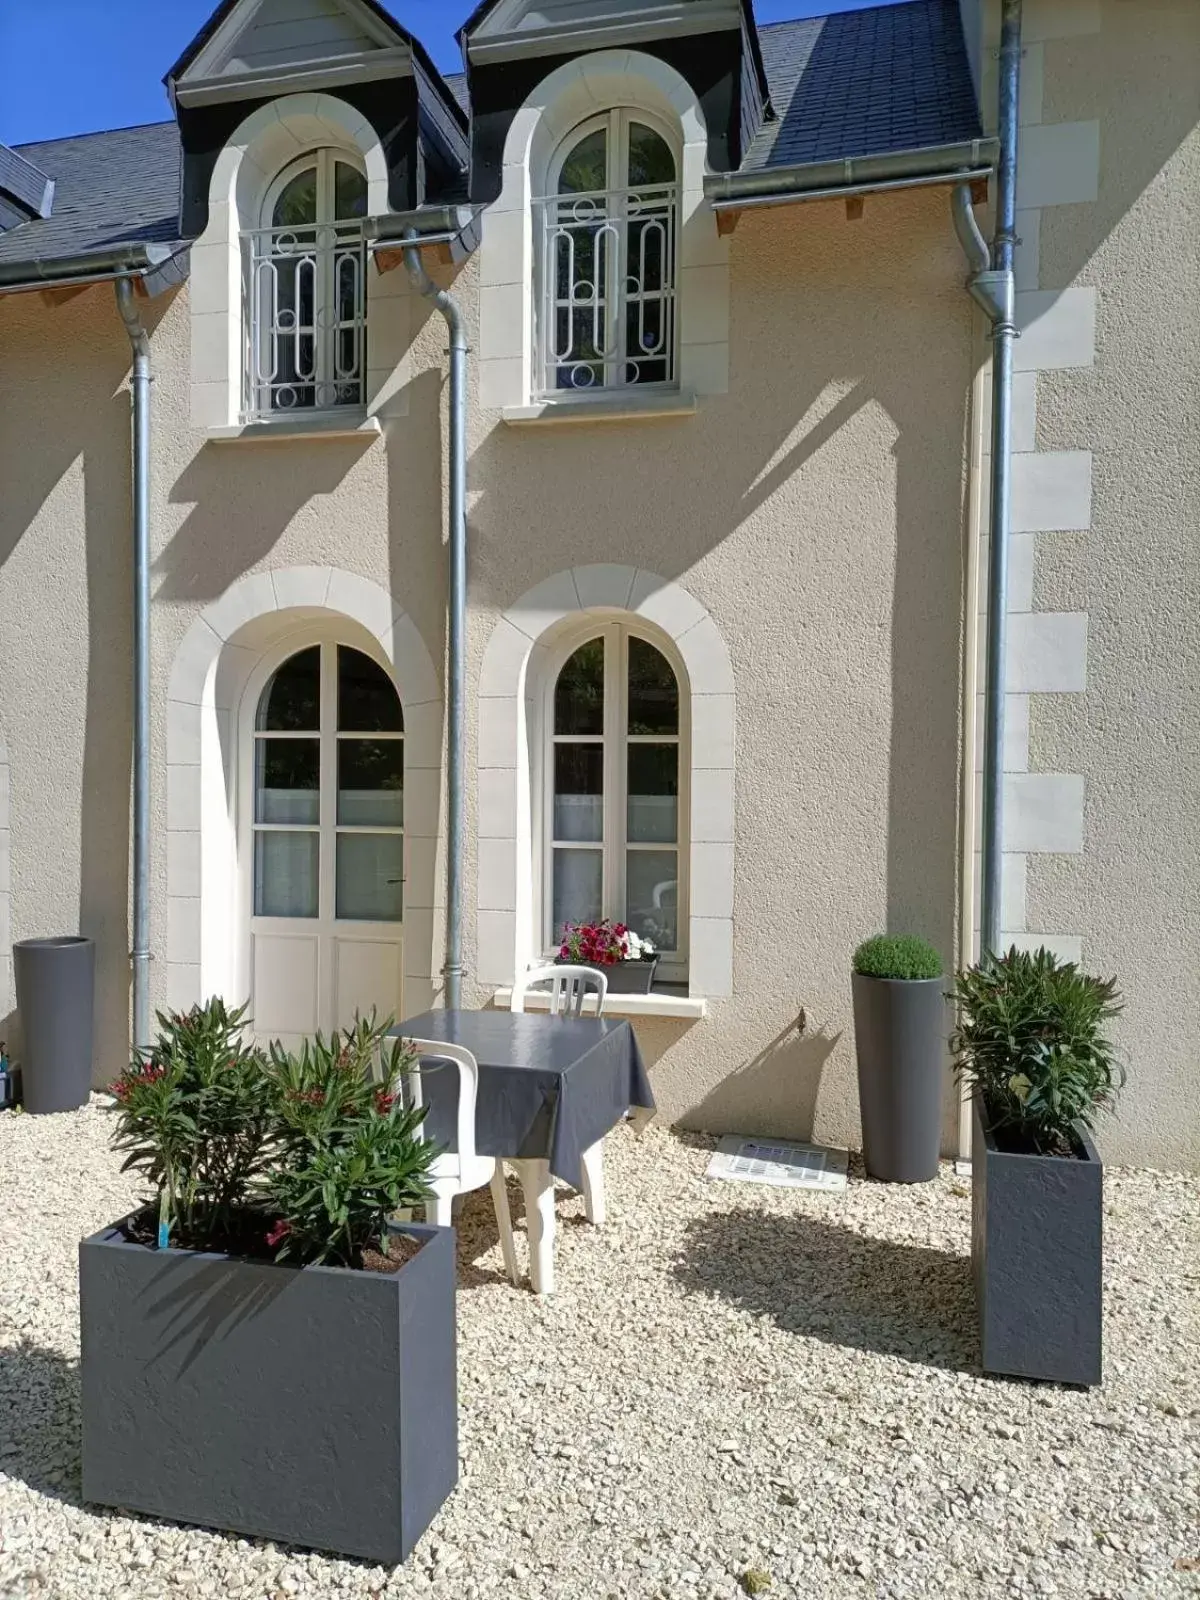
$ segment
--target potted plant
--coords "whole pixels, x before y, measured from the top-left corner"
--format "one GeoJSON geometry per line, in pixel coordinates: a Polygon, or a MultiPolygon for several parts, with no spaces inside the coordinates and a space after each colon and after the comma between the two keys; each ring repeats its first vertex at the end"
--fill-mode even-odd
{"type": "Polygon", "coordinates": [[[1098,1110],[1111,1108],[1122,1079],[1105,1027],[1121,1010],[1115,983],[1091,977],[1043,949],[1031,954],[1012,949],[1005,955],[990,955],[957,977],[958,1024],[952,1039],[957,1073],[972,1089],[974,1123],[972,1256],[981,1326],[982,1364],[986,1371],[1081,1385],[1099,1384],[1102,1374],[1102,1165],[1090,1133],[1098,1110]]]}
{"type": "Polygon", "coordinates": [[[596,922],[566,925],[556,963],[582,965],[600,968],[606,973],[609,993],[650,994],[659,960],[655,946],[622,923],[613,923],[606,919],[596,922]]]}
{"type": "Polygon", "coordinates": [[[932,946],[921,939],[905,935],[874,936],[859,946],[854,956],[852,980],[857,1066],[864,1160],[869,1177],[905,1183],[928,1181],[937,1176],[941,1139],[944,1090],[949,1081],[946,1050],[948,1031],[942,960],[932,946]]]}
{"type": "Polygon", "coordinates": [[[432,1147],[420,1137],[420,1116],[372,1078],[381,1051],[388,1081],[408,1060],[373,1019],[290,1054],[275,1045],[269,1055],[244,1043],[244,1016],[215,1000],[182,1016],[161,1018],[158,1042],[112,1085],[118,1116],[115,1143],[152,1191],[146,1206],[82,1242],[80,1249],[83,1494],[89,1501],[393,1564],[406,1557],[457,1480],[454,1234],[451,1229],[389,1223],[397,1210],[424,1202],[432,1147]]]}

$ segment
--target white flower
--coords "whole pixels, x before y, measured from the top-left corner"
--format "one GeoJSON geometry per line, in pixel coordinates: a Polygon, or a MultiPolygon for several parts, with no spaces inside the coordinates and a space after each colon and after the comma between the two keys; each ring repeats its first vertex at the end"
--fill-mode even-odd
{"type": "Polygon", "coordinates": [[[648,940],[644,939],[632,930],[627,930],[621,940],[623,959],[629,960],[645,959],[654,955],[654,945],[648,940]]]}

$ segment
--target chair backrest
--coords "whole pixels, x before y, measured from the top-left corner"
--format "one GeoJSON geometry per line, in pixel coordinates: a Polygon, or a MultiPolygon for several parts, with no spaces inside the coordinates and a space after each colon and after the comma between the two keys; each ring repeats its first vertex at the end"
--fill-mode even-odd
{"type": "Polygon", "coordinates": [[[596,1014],[602,1016],[607,993],[608,981],[603,971],[581,965],[553,964],[533,968],[517,978],[512,991],[510,1011],[515,1013],[524,1012],[526,994],[532,986],[545,983],[550,985],[550,1011],[553,1016],[580,1017],[586,996],[590,993],[596,994],[596,1014]]]}
{"type": "Polygon", "coordinates": [[[457,1153],[461,1163],[475,1157],[475,1129],[478,1086],[478,1063],[472,1052],[462,1047],[437,1040],[410,1039],[405,1041],[416,1054],[417,1060],[412,1069],[399,1071],[391,1084],[391,1092],[404,1094],[409,1104],[417,1108],[425,1104],[421,1069],[428,1063],[448,1063],[456,1066],[458,1071],[457,1122],[457,1153]]]}

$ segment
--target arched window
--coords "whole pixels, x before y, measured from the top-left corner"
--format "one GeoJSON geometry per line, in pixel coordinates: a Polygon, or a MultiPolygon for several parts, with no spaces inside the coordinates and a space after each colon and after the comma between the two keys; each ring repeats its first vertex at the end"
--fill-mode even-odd
{"type": "Polygon", "coordinates": [[[539,384],[544,395],[581,390],[617,389],[633,385],[671,386],[676,382],[677,308],[678,157],[665,128],[646,112],[619,107],[582,123],[563,143],[550,165],[546,195],[535,206],[539,223],[537,332],[539,384]]]}
{"type": "Polygon", "coordinates": [[[260,227],[246,235],[249,313],[246,411],[250,417],[264,417],[292,410],[323,411],[364,404],[366,363],[366,257],[362,222],[367,210],[367,181],[360,167],[342,151],[325,149],[302,156],[282,172],[268,190],[260,227]]]}
{"type": "Polygon", "coordinates": [[[683,701],[675,668],[659,648],[625,625],[612,622],[572,649],[553,679],[549,695],[544,821],[546,852],[544,910],[545,946],[557,945],[564,925],[607,917],[622,922],[653,943],[664,958],[663,977],[683,978],[686,956],[687,793],[683,701]]]}
{"type": "Polygon", "coordinates": [[[404,743],[402,706],[384,669],[360,651],[342,644],[313,645],[289,657],[271,676],[258,699],[253,730],[253,917],[398,924],[403,916],[404,743]]]}

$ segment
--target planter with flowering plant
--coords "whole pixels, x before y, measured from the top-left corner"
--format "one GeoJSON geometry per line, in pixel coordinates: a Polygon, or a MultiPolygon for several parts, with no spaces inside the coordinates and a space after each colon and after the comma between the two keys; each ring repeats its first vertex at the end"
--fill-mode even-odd
{"type": "Polygon", "coordinates": [[[659,960],[656,947],[624,924],[606,920],[565,926],[556,964],[585,965],[603,970],[607,979],[609,993],[650,994],[659,960]]]}
{"type": "Polygon", "coordinates": [[[161,1018],[158,1042],[111,1085],[118,1115],[114,1142],[151,1190],[145,1207],[80,1244],[84,1497],[89,1501],[393,1564],[405,1559],[458,1479],[454,1237],[451,1229],[392,1223],[391,1217],[424,1202],[433,1148],[421,1137],[421,1117],[390,1089],[410,1059],[375,1018],[289,1053],[275,1045],[267,1053],[245,1042],[245,1016],[215,1000],[184,1015],[161,1018]]]}

